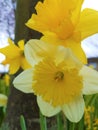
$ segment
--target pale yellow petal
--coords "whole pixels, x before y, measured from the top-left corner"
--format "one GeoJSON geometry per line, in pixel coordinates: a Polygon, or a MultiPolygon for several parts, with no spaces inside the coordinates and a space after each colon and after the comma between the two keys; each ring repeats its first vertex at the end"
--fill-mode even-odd
{"type": "Polygon", "coordinates": [[[7,104],[7,99],[8,99],[6,95],[2,94],[0,94],[0,106],[6,106],[7,104]]]}
{"type": "Polygon", "coordinates": [[[82,96],[77,97],[73,102],[72,102],[68,104],[66,104],[62,106],[62,110],[67,118],[72,122],[76,122],[80,121],[82,117],[84,112],[84,108],[85,106],[84,101],[82,96]]]}
{"type": "Polygon", "coordinates": [[[92,68],[86,66],[82,66],[84,67],[80,70],[80,75],[83,76],[83,87],[84,85],[83,90],[83,94],[89,94],[87,95],[91,94],[95,94],[98,93],[98,72],[97,71],[92,69],[92,68]]]}
{"type": "Polygon", "coordinates": [[[25,93],[32,93],[33,91],[32,84],[33,86],[33,80],[32,82],[33,74],[33,69],[29,69],[24,71],[14,79],[13,83],[15,88],[16,88],[21,91],[25,93]]]}
{"type": "Polygon", "coordinates": [[[40,40],[32,39],[33,40],[29,40],[25,46],[25,55],[28,62],[30,64],[33,66],[43,59],[43,57],[50,55],[48,54],[52,55],[54,52],[55,47],[52,45],[46,43],[40,40]],[[51,53],[50,51],[51,49],[51,53]]]}
{"type": "Polygon", "coordinates": [[[62,61],[66,61],[67,58],[67,65],[70,66],[70,65],[73,66],[77,66],[77,68],[80,67],[82,67],[83,64],[82,63],[74,54],[70,48],[61,46],[57,46],[57,48],[54,55],[56,63],[58,64],[62,62],[62,61]]]}
{"type": "Polygon", "coordinates": [[[52,103],[48,103],[43,100],[40,96],[37,96],[37,102],[40,109],[40,110],[44,116],[50,117],[55,115],[60,112],[61,108],[58,106],[59,107],[54,107],[50,104],[52,103]]]}
{"type": "Polygon", "coordinates": [[[82,40],[96,33],[98,33],[98,11],[96,11],[92,9],[84,9],[81,14],[80,18],[80,22],[77,27],[76,30],[79,30],[81,33],[81,38],[82,40]]]}

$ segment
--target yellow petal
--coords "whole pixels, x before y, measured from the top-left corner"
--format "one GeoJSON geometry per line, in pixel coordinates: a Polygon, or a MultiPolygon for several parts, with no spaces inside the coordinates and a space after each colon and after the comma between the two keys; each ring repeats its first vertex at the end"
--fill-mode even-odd
{"type": "Polygon", "coordinates": [[[96,33],[98,33],[98,11],[96,11],[92,9],[84,9],[81,14],[80,18],[80,22],[76,29],[77,31],[78,29],[81,33],[81,36],[82,40],[87,37],[92,35],[96,33]]]}
{"type": "Polygon", "coordinates": [[[71,49],[72,49],[72,50],[75,55],[82,63],[87,64],[87,59],[85,54],[82,48],[80,43],[76,43],[76,42],[70,39],[66,40],[62,40],[58,39],[55,35],[49,33],[49,34],[46,35],[41,38],[41,40],[45,41],[45,42],[57,45],[62,45],[71,49]]]}
{"type": "Polygon", "coordinates": [[[10,59],[6,57],[6,59],[2,61],[2,64],[5,65],[10,63],[10,59]]]}
{"type": "Polygon", "coordinates": [[[32,87],[33,83],[32,79],[33,75],[33,69],[29,69],[24,71],[14,79],[13,83],[15,88],[16,88],[21,91],[25,93],[32,93],[33,91],[32,87]]]}
{"type": "Polygon", "coordinates": [[[22,69],[25,69],[23,70],[30,68],[31,68],[31,67],[25,58],[26,57],[22,57],[21,61],[21,65],[22,69]]]}
{"type": "Polygon", "coordinates": [[[20,53],[20,50],[16,45],[12,44],[10,45],[9,45],[3,48],[0,48],[0,53],[2,53],[8,58],[12,59],[20,55],[19,51],[20,53]]]}
{"type": "Polygon", "coordinates": [[[87,95],[91,94],[95,94],[98,93],[98,72],[95,70],[89,67],[85,66],[82,66],[84,67],[80,70],[80,74],[83,78],[83,94],[89,94],[87,95]]]}
{"type": "Polygon", "coordinates": [[[20,62],[21,62],[18,56],[16,59],[11,60],[9,64],[10,64],[9,68],[9,72],[10,74],[14,74],[19,70],[20,66],[20,62]]]}
{"type": "Polygon", "coordinates": [[[18,43],[18,47],[19,46],[21,50],[24,50],[24,40],[20,40],[18,43]]]}
{"type": "Polygon", "coordinates": [[[7,96],[2,94],[0,94],[0,106],[6,106],[7,102],[7,96]]]}
{"type": "Polygon", "coordinates": [[[66,104],[62,106],[62,110],[68,119],[72,122],[76,122],[80,121],[80,120],[82,117],[84,112],[84,108],[85,106],[84,101],[82,96],[78,97],[77,96],[76,100],[75,100],[72,102],[68,104],[66,104]]]}
{"type": "Polygon", "coordinates": [[[82,63],[87,64],[87,59],[86,55],[83,50],[81,46],[81,43],[76,43],[72,41],[68,43],[67,42],[67,47],[71,48],[76,57],[82,62],[82,63]]]}
{"type": "Polygon", "coordinates": [[[8,39],[8,43],[11,45],[15,44],[14,43],[9,37],[8,39]]]}
{"type": "Polygon", "coordinates": [[[60,112],[61,108],[59,107],[54,107],[50,104],[52,103],[48,103],[43,100],[40,96],[37,96],[37,102],[41,112],[42,112],[42,114],[48,117],[50,117],[54,115],[55,115],[60,112]]]}
{"type": "Polygon", "coordinates": [[[81,9],[82,5],[84,0],[74,0],[76,6],[72,12],[72,14],[71,19],[74,25],[76,25],[78,22],[80,17],[81,9]]]}

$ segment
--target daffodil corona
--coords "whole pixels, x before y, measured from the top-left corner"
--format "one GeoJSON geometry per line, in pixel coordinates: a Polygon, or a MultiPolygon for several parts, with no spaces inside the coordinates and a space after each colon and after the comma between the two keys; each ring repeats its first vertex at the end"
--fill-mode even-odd
{"type": "Polygon", "coordinates": [[[14,44],[12,40],[10,39],[8,39],[9,45],[3,48],[0,48],[0,52],[6,56],[5,60],[2,62],[2,64],[6,65],[4,64],[9,64],[9,73],[12,74],[16,73],[19,69],[21,66],[22,69],[26,69],[31,67],[30,66],[26,60],[24,54],[24,42],[25,41],[21,40],[18,42],[18,46],[14,44]]]}
{"type": "Polygon", "coordinates": [[[48,57],[43,60],[44,61],[39,62],[39,64],[35,66],[33,80],[36,81],[38,81],[33,85],[33,89],[36,95],[38,95],[42,96],[43,99],[48,102],[51,102],[52,105],[55,106],[63,105],[72,101],[78,96],[79,96],[82,90],[83,85],[82,82],[82,78],[83,77],[79,76],[79,68],[75,66],[73,66],[69,63],[67,66],[67,60],[62,62],[58,64],[54,63],[56,62],[51,60],[54,60],[48,57]],[[56,92],[56,93],[53,92],[57,91],[56,92]]]}
{"type": "Polygon", "coordinates": [[[32,29],[36,30],[44,34],[43,35],[42,39],[43,40],[50,43],[58,45],[63,45],[63,46],[71,48],[73,52],[83,63],[87,63],[87,59],[82,48],[80,43],[81,41],[82,40],[98,32],[98,22],[97,24],[98,18],[98,11],[96,11],[92,9],[85,9],[82,11],[81,12],[82,5],[84,0],[44,0],[44,2],[43,3],[39,1],[35,7],[37,14],[32,14],[32,17],[28,20],[29,21],[25,24],[32,29]]]}
{"type": "Polygon", "coordinates": [[[69,48],[65,48],[62,46],[57,46],[50,44],[42,42],[44,41],[38,40],[31,40],[26,44],[24,53],[25,51],[26,58],[30,64],[31,64],[32,68],[24,71],[17,77],[15,79],[13,83],[16,88],[26,93],[34,93],[37,97],[37,102],[42,113],[44,115],[49,117],[54,115],[61,111],[63,111],[66,116],[69,120],[73,122],[77,122],[81,119],[84,112],[85,105],[84,103],[83,94],[93,94],[98,92],[98,72],[88,67],[83,65],[83,63],[78,60],[69,48]]]}

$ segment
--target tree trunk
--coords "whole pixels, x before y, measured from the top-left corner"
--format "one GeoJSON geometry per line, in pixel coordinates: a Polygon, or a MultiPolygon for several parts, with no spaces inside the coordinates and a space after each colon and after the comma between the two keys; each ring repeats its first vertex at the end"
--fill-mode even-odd
{"type": "Polygon", "coordinates": [[[38,40],[41,36],[41,34],[36,31],[29,29],[25,24],[31,16],[31,14],[36,12],[34,8],[36,4],[39,0],[17,0],[17,5],[16,12],[15,17],[16,15],[16,19],[15,34],[15,43],[18,43],[16,42],[22,39],[26,39],[24,40],[26,41],[32,38],[36,38],[37,39],[38,37],[38,40]]]}
{"type": "MultiPolygon", "coordinates": [[[[7,108],[7,112],[5,120],[5,124],[8,124],[10,129],[11,130],[21,130],[20,125],[20,116],[23,115],[26,121],[27,130],[32,130],[32,129],[36,130],[40,130],[39,123],[39,112],[38,107],[36,101],[36,97],[32,94],[26,94],[19,91],[14,88],[12,83],[11,87],[8,102],[7,108]]],[[[26,28],[25,24],[27,21],[31,16],[32,12],[35,12],[34,8],[38,0],[17,0],[17,5],[15,17],[16,17],[15,30],[15,42],[16,44],[19,40],[24,39],[26,41],[32,38],[40,38],[41,34],[35,31],[33,31],[27,27],[26,28]]],[[[16,75],[17,75],[20,73],[18,72],[16,75]]]]}

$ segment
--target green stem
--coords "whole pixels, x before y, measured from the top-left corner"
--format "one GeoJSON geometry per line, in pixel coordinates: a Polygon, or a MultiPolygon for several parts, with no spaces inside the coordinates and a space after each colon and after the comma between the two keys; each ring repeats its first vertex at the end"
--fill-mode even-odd
{"type": "Polygon", "coordinates": [[[69,130],[74,130],[75,126],[75,124],[70,122],[69,125],[69,130]]]}
{"type": "Polygon", "coordinates": [[[84,130],[84,117],[82,117],[82,118],[78,124],[78,129],[80,130],[84,130]]]}
{"type": "Polygon", "coordinates": [[[20,118],[20,122],[21,128],[22,130],[26,130],[26,126],[24,117],[21,115],[20,118]]]}
{"type": "Polygon", "coordinates": [[[64,124],[62,120],[62,116],[60,112],[57,116],[57,126],[58,130],[63,130],[64,128],[64,124]]]}
{"type": "Polygon", "coordinates": [[[47,130],[47,126],[46,117],[42,115],[41,111],[40,113],[40,124],[41,130],[47,130]]]}

